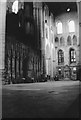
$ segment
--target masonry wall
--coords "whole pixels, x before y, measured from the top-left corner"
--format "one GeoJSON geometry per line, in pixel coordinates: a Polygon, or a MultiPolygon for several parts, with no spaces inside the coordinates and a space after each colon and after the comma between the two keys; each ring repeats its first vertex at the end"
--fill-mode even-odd
{"type": "MultiPolygon", "coordinates": [[[[6,36],[6,40],[5,53],[5,69],[4,78],[6,83],[14,83],[23,82],[22,78],[26,78],[28,77],[32,79],[33,77],[34,81],[33,82],[35,82],[35,78],[37,79],[40,75],[41,68],[40,64],[41,66],[40,62],[40,58],[39,54],[35,51],[32,50],[31,47],[29,47],[18,41],[17,40],[15,37],[10,36],[6,36]]],[[[31,82],[32,81],[25,81],[27,82],[31,82]]]]}
{"type": "Polygon", "coordinates": [[[63,50],[64,54],[64,65],[62,66],[66,66],[66,65],[70,66],[70,61],[69,63],[70,59],[69,52],[70,48],[71,48],[75,49],[76,53],[76,63],[71,66],[77,66],[79,63],[79,47],[80,49],[79,45],[80,47],[79,38],[79,27],[78,16],[78,12],[68,12],[70,13],[66,13],[61,15],[56,18],[55,19],[55,37],[58,37],[59,41],[58,46],[55,44],[56,48],[55,46],[56,54],[55,52],[56,56],[56,66],[59,67],[61,66],[59,65],[58,64],[58,51],[59,49],[63,50]],[[75,22],[75,32],[69,33],[69,30],[68,23],[71,19],[72,20],[75,22]],[[63,26],[63,33],[61,34],[57,34],[56,23],[60,22],[58,21],[61,21],[63,26]],[[74,34],[77,38],[77,45],[73,45],[73,36],[74,34]],[[71,36],[71,42],[72,44],[71,45],[67,45],[67,37],[70,36],[71,36]],[[60,42],[60,38],[63,37],[64,39],[64,45],[61,45],[60,42]]]}
{"type": "MultiPolygon", "coordinates": [[[[32,10],[31,6],[29,7],[31,8],[31,12],[34,14],[32,16],[21,12],[21,16],[19,16],[19,18],[22,18],[21,20],[19,19],[21,30],[22,28],[23,30],[22,32],[26,31],[25,30],[24,25],[25,24],[20,21],[24,21],[24,19],[28,20],[31,20],[28,22],[35,21],[31,24],[34,25],[35,25],[35,29],[34,32],[33,30],[33,34],[36,34],[35,39],[35,41],[33,37],[32,36],[31,38],[32,34],[29,34],[31,39],[29,40],[30,44],[27,43],[29,42],[26,42],[26,40],[28,38],[28,34],[23,33],[20,33],[21,35],[22,36],[22,34],[25,35],[21,38],[23,40],[20,40],[20,38],[15,35],[18,35],[13,33],[15,31],[16,31],[17,28],[16,28],[11,26],[12,28],[10,32],[13,32],[11,33],[13,34],[7,33],[6,32],[5,45],[5,53],[4,58],[5,56],[4,64],[5,62],[4,66],[4,70],[5,70],[3,75],[4,77],[3,81],[4,85],[6,83],[19,83],[24,82],[23,79],[24,78],[30,77],[29,78],[31,79],[26,79],[26,82],[33,82],[30,80],[34,80],[32,81],[34,82],[38,81],[38,77],[42,76],[41,75],[41,58],[40,41],[40,36],[39,29],[40,23],[38,15],[40,11],[38,11],[37,6],[36,6],[35,10],[34,7],[32,10]],[[26,37],[26,39],[23,37],[27,36],[26,37]],[[23,14],[24,16],[24,18],[22,16],[23,14]],[[13,31],[13,28],[13,27],[15,28],[14,29],[13,31]],[[37,34],[36,31],[35,32],[36,29],[37,31],[37,34]],[[31,44],[32,42],[33,46],[31,44]],[[34,48],[37,47],[36,49],[34,48]],[[26,43],[25,45],[25,41],[26,43]],[[38,46],[35,46],[36,45],[38,46]]],[[[29,5],[32,5],[34,5],[32,3],[29,5]]],[[[18,26],[18,23],[15,24],[18,26]]],[[[29,12],[27,11],[26,11],[24,12],[29,12]]],[[[7,29],[9,27],[8,25],[7,29]]],[[[26,7],[27,3],[25,6],[26,7]]],[[[30,32],[30,27],[29,30],[30,32]]],[[[34,6],[32,6],[33,8],[34,6]]],[[[28,31],[28,28],[27,29],[28,31]]]]}

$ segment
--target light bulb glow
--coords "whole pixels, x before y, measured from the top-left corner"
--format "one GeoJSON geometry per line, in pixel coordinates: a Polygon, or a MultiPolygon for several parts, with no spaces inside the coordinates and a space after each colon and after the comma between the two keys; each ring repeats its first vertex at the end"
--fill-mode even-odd
{"type": "Polygon", "coordinates": [[[70,8],[68,8],[67,11],[68,13],[70,10],[70,8]]]}

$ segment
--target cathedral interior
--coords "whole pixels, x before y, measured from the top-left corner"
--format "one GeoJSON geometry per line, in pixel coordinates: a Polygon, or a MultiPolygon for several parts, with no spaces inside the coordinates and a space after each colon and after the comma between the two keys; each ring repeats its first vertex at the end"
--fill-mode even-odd
{"type": "Polygon", "coordinates": [[[17,83],[30,82],[34,82],[47,81],[48,79],[53,80],[57,76],[58,76],[58,80],[76,80],[80,79],[80,70],[79,53],[80,49],[79,34],[79,29],[77,3],[75,2],[23,2],[18,2],[18,0],[17,0],[13,2],[7,2],[6,9],[6,20],[5,41],[5,67],[3,77],[4,75],[4,82],[7,83],[17,83]]]}

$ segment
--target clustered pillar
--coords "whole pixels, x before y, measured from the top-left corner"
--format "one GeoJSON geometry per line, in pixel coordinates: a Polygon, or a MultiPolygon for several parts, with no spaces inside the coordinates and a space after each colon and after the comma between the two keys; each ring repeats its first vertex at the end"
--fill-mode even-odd
{"type": "MultiPolygon", "coordinates": [[[[4,71],[5,63],[4,65],[5,61],[4,63],[5,59],[5,28],[6,14],[6,0],[2,1],[4,0],[0,0],[0,95],[1,97],[2,92],[1,87],[2,89],[2,82],[3,78],[2,74],[4,71]]],[[[0,97],[0,117],[1,119],[2,117],[2,101],[0,97]]]]}

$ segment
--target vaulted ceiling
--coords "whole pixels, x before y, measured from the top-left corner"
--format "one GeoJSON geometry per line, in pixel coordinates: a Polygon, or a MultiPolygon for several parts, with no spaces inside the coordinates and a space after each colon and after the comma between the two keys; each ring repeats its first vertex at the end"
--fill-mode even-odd
{"type": "Polygon", "coordinates": [[[77,11],[77,3],[75,2],[46,2],[46,4],[47,4],[49,9],[54,15],[55,16],[59,15],[63,13],[67,12],[68,7],[72,13],[72,11],[77,11]]]}

